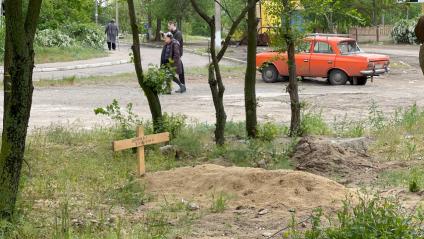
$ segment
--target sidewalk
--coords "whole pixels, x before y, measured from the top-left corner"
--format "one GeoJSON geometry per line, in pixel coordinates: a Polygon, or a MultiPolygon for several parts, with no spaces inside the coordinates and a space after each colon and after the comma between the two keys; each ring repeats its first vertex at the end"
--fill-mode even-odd
{"type": "MultiPolygon", "coordinates": [[[[129,54],[130,54],[131,50],[129,45],[122,45],[115,51],[111,51],[107,57],[96,58],[84,60],[64,62],[37,64],[34,69],[34,72],[46,72],[63,71],[79,69],[95,68],[100,67],[118,65],[130,63],[131,61],[129,54]]],[[[5,73],[2,65],[0,68],[0,74],[5,73]]]]}

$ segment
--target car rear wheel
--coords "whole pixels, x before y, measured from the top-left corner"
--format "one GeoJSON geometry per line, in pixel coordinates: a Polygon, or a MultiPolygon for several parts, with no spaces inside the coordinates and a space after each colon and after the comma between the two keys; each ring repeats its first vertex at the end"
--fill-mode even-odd
{"type": "Polygon", "coordinates": [[[332,70],[329,75],[329,83],[332,85],[345,85],[348,80],[348,76],[343,71],[335,69],[336,70],[332,70]]]}
{"type": "Polygon", "coordinates": [[[262,70],[262,79],[267,83],[273,83],[278,81],[279,75],[279,74],[275,66],[273,65],[266,65],[262,70]]]}
{"type": "Polygon", "coordinates": [[[357,80],[357,84],[360,85],[366,85],[368,78],[366,77],[358,77],[357,80]]]}

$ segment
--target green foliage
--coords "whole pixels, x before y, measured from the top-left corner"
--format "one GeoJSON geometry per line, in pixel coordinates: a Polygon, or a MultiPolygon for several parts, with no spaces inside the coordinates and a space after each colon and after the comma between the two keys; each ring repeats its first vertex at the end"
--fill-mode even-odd
{"type": "Polygon", "coordinates": [[[121,187],[114,189],[111,190],[107,193],[109,198],[119,205],[123,205],[128,208],[132,208],[135,209],[142,205],[143,205],[150,200],[150,197],[143,192],[145,191],[144,187],[140,184],[140,182],[136,180],[131,179],[121,187]]]}
{"type": "Polygon", "coordinates": [[[85,47],[99,49],[103,49],[105,42],[105,38],[103,29],[97,25],[93,23],[70,23],[64,26],[64,31],[80,45],[85,47]]]}
{"type": "Polygon", "coordinates": [[[326,32],[347,32],[351,26],[363,25],[365,23],[363,15],[358,10],[358,8],[352,6],[355,1],[333,0],[300,0],[304,8],[303,14],[307,22],[307,27],[311,30],[316,30],[326,32]]]}
{"type": "MultiPolygon", "coordinates": [[[[112,103],[104,108],[97,108],[93,110],[96,115],[103,115],[109,117],[113,121],[114,121],[120,130],[121,134],[121,137],[127,138],[135,136],[135,131],[136,127],[141,126],[145,127],[145,133],[148,134],[153,132],[153,126],[151,122],[147,121],[143,122],[137,114],[133,112],[133,104],[129,102],[126,106],[125,111],[122,110],[121,107],[115,98],[112,103]]],[[[181,130],[186,126],[186,116],[179,114],[170,114],[164,113],[163,115],[162,122],[164,131],[169,132],[171,139],[176,137],[181,130]]]]}
{"type": "Polygon", "coordinates": [[[160,67],[153,65],[149,65],[147,72],[145,74],[143,84],[152,89],[155,93],[160,94],[166,94],[170,92],[171,90],[171,85],[175,72],[173,69],[167,66],[160,66],[160,67]]]}
{"type": "Polygon", "coordinates": [[[103,49],[105,42],[104,33],[97,25],[91,24],[77,24],[75,23],[67,25],[60,29],[46,29],[38,31],[36,37],[35,43],[39,46],[46,47],[74,47],[79,46],[97,49],[103,49]]]}
{"type": "Polygon", "coordinates": [[[393,30],[392,28],[391,36],[395,43],[412,44],[416,44],[417,42],[417,38],[414,31],[415,27],[417,23],[417,19],[414,19],[408,20],[403,19],[395,23],[393,30]]]}
{"type": "Polygon", "coordinates": [[[228,196],[224,193],[222,192],[217,195],[213,194],[212,197],[212,203],[210,209],[211,212],[216,213],[223,213],[227,207],[228,200],[228,196]]]}
{"type": "Polygon", "coordinates": [[[171,139],[176,138],[181,131],[181,130],[187,126],[187,118],[185,115],[179,114],[172,114],[164,113],[163,116],[163,128],[165,131],[170,133],[170,135],[171,139]]]}
{"type": "Polygon", "coordinates": [[[74,43],[74,39],[73,39],[66,34],[60,30],[44,29],[46,30],[42,30],[38,31],[35,40],[35,44],[39,46],[46,47],[71,47],[74,43]]]}
{"type": "Polygon", "coordinates": [[[316,210],[311,218],[312,222],[312,228],[304,231],[297,230],[293,225],[291,231],[285,235],[285,238],[296,239],[341,239],[374,238],[397,239],[402,238],[407,239],[424,238],[423,218],[420,210],[409,213],[402,208],[399,202],[392,199],[385,198],[381,198],[377,196],[370,198],[362,196],[357,203],[352,200],[346,200],[343,205],[342,209],[337,212],[337,217],[335,222],[330,218],[328,223],[324,222],[323,215],[321,210],[316,210]],[[326,228],[322,225],[329,224],[330,226],[326,228]]]}
{"type": "Polygon", "coordinates": [[[108,117],[116,123],[121,131],[121,137],[125,138],[134,137],[135,135],[135,131],[136,127],[142,125],[143,123],[139,118],[133,111],[133,103],[128,103],[124,112],[122,111],[118,102],[115,98],[112,103],[104,108],[97,108],[93,110],[96,115],[103,115],[108,117]]]}
{"type": "Polygon", "coordinates": [[[364,136],[366,129],[367,125],[365,120],[356,121],[350,120],[347,118],[347,114],[345,114],[344,118],[341,119],[343,120],[338,120],[335,116],[334,121],[332,125],[335,136],[340,137],[349,137],[351,138],[360,137],[364,136]]]}
{"type": "Polygon", "coordinates": [[[266,141],[272,141],[278,137],[282,135],[287,135],[288,133],[288,128],[285,126],[278,125],[274,123],[270,122],[265,122],[267,123],[261,124],[258,127],[257,137],[259,140],[266,141]]]}
{"type": "Polygon", "coordinates": [[[410,181],[409,184],[409,191],[412,192],[419,192],[420,190],[420,188],[418,184],[417,180],[414,179],[410,181]]]}
{"type": "Polygon", "coordinates": [[[326,135],[331,134],[331,130],[327,123],[325,121],[322,116],[322,112],[318,112],[318,113],[312,110],[308,111],[303,110],[302,113],[300,128],[300,135],[326,135]]]}

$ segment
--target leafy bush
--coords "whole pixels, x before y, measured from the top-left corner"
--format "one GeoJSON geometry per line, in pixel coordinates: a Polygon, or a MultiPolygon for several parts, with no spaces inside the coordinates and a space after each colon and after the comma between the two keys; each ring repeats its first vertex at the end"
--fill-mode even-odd
{"type": "Polygon", "coordinates": [[[135,127],[140,125],[143,123],[139,118],[133,111],[133,103],[128,103],[126,107],[126,112],[122,112],[121,108],[117,100],[115,98],[112,103],[112,104],[108,105],[104,108],[98,108],[94,109],[95,115],[103,115],[107,116],[113,120],[118,126],[122,132],[122,137],[128,138],[135,136],[135,127]]]}
{"type": "MultiPolygon", "coordinates": [[[[128,103],[124,112],[121,109],[121,107],[115,98],[112,103],[104,108],[97,108],[93,110],[96,115],[103,115],[108,117],[113,120],[122,132],[123,137],[135,137],[135,127],[142,125],[145,127],[145,133],[149,134],[153,132],[153,124],[149,121],[143,122],[138,115],[133,112],[133,103],[128,103]]],[[[162,122],[164,131],[169,132],[171,138],[175,138],[178,134],[186,125],[186,116],[179,114],[170,114],[164,113],[162,122]]]]}
{"type": "Polygon", "coordinates": [[[175,138],[180,133],[183,128],[187,126],[187,118],[185,115],[179,114],[172,114],[164,113],[163,116],[163,127],[164,131],[169,132],[171,138],[175,138]]]}
{"type": "Polygon", "coordinates": [[[258,128],[257,138],[264,141],[271,141],[283,134],[289,133],[288,132],[288,128],[284,126],[280,126],[274,123],[270,122],[266,122],[266,123],[259,125],[258,128]]]}
{"type": "Polygon", "coordinates": [[[391,36],[395,43],[398,43],[413,44],[417,43],[417,38],[414,32],[415,27],[417,23],[417,19],[407,20],[403,19],[396,23],[395,24],[393,30],[392,28],[391,36]]]}
{"type": "Polygon", "coordinates": [[[300,135],[304,136],[307,135],[327,135],[331,133],[331,131],[329,127],[322,117],[322,112],[318,113],[311,111],[309,112],[304,112],[302,113],[300,129],[300,135]]]}
{"type": "Polygon", "coordinates": [[[104,33],[101,28],[94,24],[69,24],[64,27],[63,30],[57,29],[47,29],[41,30],[37,32],[36,40],[36,44],[40,46],[47,47],[66,47],[79,46],[98,49],[103,49],[105,41],[104,33]]]}
{"type": "Polygon", "coordinates": [[[65,26],[65,31],[71,38],[75,39],[78,44],[80,44],[85,47],[100,49],[103,49],[105,43],[105,39],[104,32],[102,28],[95,24],[91,24],[87,23],[86,24],[76,23],[72,23],[74,24],[69,24],[65,26]]]}
{"type": "Polygon", "coordinates": [[[171,81],[174,76],[174,73],[170,67],[164,66],[159,67],[154,65],[149,65],[149,67],[146,73],[145,74],[143,84],[144,84],[158,94],[166,94],[170,92],[171,90],[171,81]]]}
{"type": "Polygon", "coordinates": [[[59,30],[46,29],[44,30],[38,31],[36,36],[35,43],[40,46],[47,47],[70,47],[75,43],[73,39],[71,37],[59,30]]]}

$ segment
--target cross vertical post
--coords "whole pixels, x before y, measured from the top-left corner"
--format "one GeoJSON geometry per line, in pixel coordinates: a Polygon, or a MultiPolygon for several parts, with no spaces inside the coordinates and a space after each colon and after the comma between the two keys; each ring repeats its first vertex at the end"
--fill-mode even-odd
{"type": "MultiPolygon", "coordinates": [[[[137,159],[139,162],[138,168],[138,172],[139,176],[143,176],[145,173],[145,160],[144,149],[144,145],[140,145],[142,146],[137,147],[137,159]]],[[[136,134],[137,138],[143,137],[144,135],[144,128],[140,126],[137,128],[136,134]]]]}

